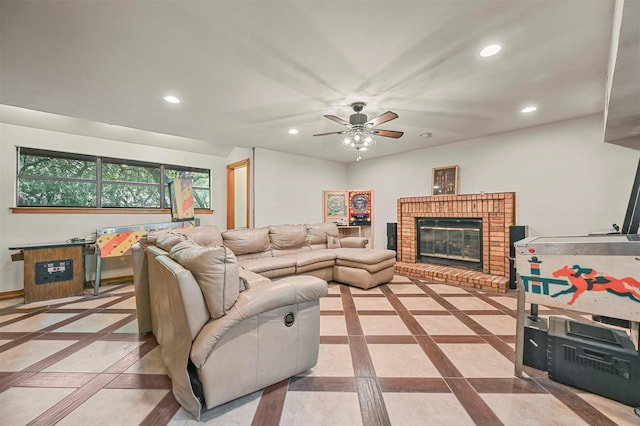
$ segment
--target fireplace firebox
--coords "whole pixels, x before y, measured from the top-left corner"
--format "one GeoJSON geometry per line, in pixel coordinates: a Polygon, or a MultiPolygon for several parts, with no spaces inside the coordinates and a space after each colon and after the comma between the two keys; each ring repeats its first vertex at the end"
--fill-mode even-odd
{"type": "Polygon", "coordinates": [[[482,270],[482,218],[448,218],[416,218],[418,262],[429,263],[434,263],[453,266],[461,266],[473,269],[482,270]]]}

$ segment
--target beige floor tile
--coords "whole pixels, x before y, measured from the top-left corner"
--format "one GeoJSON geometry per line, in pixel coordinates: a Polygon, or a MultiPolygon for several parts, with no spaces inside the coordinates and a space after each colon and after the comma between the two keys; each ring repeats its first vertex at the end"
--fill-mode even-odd
{"type": "Polygon", "coordinates": [[[475,343],[477,344],[438,344],[440,348],[447,356],[461,373],[466,377],[482,377],[486,378],[497,377],[507,377],[512,378],[514,374],[514,365],[499,352],[488,344],[475,343]]]}
{"type": "Polygon", "coordinates": [[[425,294],[417,285],[410,283],[406,284],[388,284],[388,288],[395,294],[425,294]]]}
{"type": "Polygon", "coordinates": [[[137,425],[142,421],[169,391],[165,390],[143,389],[102,389],[62,420],[57,425],[137,425]]]}
{"type": "Polygon", "coordinates": [[[357,310],[394,310],[394,309],[386,297],[354,297],[354,302],[357,310]]]}
{"type": "Polygon", "coordinates": [[[486,402],[505,425],[522,426],[556,425],[569,426],[579,426],[588,425],[579,416],[575,414],[566,406],[549,394],[480,394],[481,398],[486,402]]]}
{"type": "Polygon", "coordinates": [[[260,398],[262,391],[258,391],[203,412],[198,422],[193,415],[182,408],[180,409],[168,424],[170,426],[195,426],[208,425],[212,426],[245,425],[250,425],[255,414],[260,398]]]}
{"type": "Polygon", "coordinates": [[[473,331],[462,322],[452,315],[416,315],[415,318],[429,335],[476,335],[473,331]]]}
{"type": "Polygon", "coordinates": [[[507,315],[471,315],[470,317],[493,334],[498,335],[516,335],[516,319],[507,315]]]}
{"type": "Polygon", "coordinates": [[[2,414],[0,414],[0,424],[9,426],[12,425],[23,425],[27,424],[34,419],[75,390],[74,388],[39,388],[13,387],[1,393],[0,394],[0,405],[2,414]]]}
{"type": "Polygon", "coordinates": [[[164,365],[160,348],[160,346],[157,346],[137,362],[126,370],[125,373],[155,374],[168,374],[168,371],[164,365]]]}
{"type": "Polygon", "coordinates": [[[378,377],[441,377],[438,371],[418,344],[369,344],[368,348],[378,377]]]}
{"type": "Polygon", "coordinates": [[[396,273],[390,282],[391,283],[411,283],[411,280],[407,277],[401,275],[397,275],[396,273]]]}
{"type": "Polygon", "coordinates": [[[54,364],[43,371],[52,372],[101,372],[141,345],[141,342],[100,341],[97,341],[68,357],[54,364]]]}
{"type": "Polygon", "coordinates": [[[102,313],[96,313],[80,319],[57,329],[53,332],[96,332],[105,328],[122,319],[126,318],[130,314],[102,313]]]}
{"type": "Polygon", "coordinates": [[[354,375],[353,366],[349,346],[345,344],[320,344],[318,361],[315,367],[311,368],[310,376],[345,377],[353,377],[354,375]]]}
{"type": "Polygon", "coordinates": [[[516,298],[500,296],[497,296],[493,297],[492,295],[491,299],[496,302],[497,302],[511,310],[517,310],[517,300],[516,298]]]}
{"type": "Polygon", "coordinates": [[[384,315],[361,315],[359,318],[363,331],[365,335],[410,335],[410,332],[398,316],[384,315]]]}
{"type": "Polygon", "coordinates": [[[343,310],[343,306],[342,301],[340,297],[324,297],[319,300],[321,310],[337,310],[341,311],[343,310]]]}
{"type": "Polygon", "coordinates": [[[114,333],[128,333],[137,334],[139,333],[138,328],[138,323],[137,319],[135,319],[128,323],[124,326],[114,331],[114,333]]]}
{"type": "Polygon", "coordinates": [[[136,309],[136,301],[135,297],[131,297],[119,303],[107,307],[107,309],[136,309]]]}
{"type": "Polygon", "coordinates": [[[577,394],[594,407],[602,412],[606,413],[607,416],[618,425],[640,425],[640,418],[636,415],[631,407],[610,399],[597,395],[584,392],[581,392],[577,394]]]}
{"type": "Polygon", "coordinates": [[[74,313],[43,313],[11,324],[0,327],[0,332],[31,332],[43,329],[77,315],[74,313]]]}
{"type": "Polygon", "coordinates": [[[280,426],[297,426],[302,424],[309,426],[347,425],[352,426],[361,425],[362,423],[357,394],[353,392],[289,392],[286,398],[281,418],[280,426]]]}
{"type": "Polygon", "coordinates": [[[331,294],[340,294],[340,287],[342,287],[338,284],[330,284],[328,287],[328,293],[331,294]]]}
{"type": "Polygon", "coordinates": [[[20,297],[16,298],[6,299],[0,300],[0,309],[8,308],[10,307],[14,307],[18,305],[22,305],[24,303],[24,299],[23,297],[20,297]]]}
{"type": "Polygon", "coordinates": [[[444,307],[430,297],[399,297],[400,300],[407,310],[438,310],[447,311],[444,307]]]}
{"type": "Polygon", "coordinates": [[[0,371],[19,371],[75,343],[75,341],[67,340],[32,340],[0,353],[0,371]]]}
{"type": "Polygon", "coordinates": [[[459,286],[455,286],[446,284],[435,284],[427,283],[423,281],[430,289],[437,293],[442,294],[466,294],[470,293],[463,288],[459,286]]]}
{"type": "Polygon", "coordinates": [[[23,317],[27,314],[25,313],[14,313],[12,314],[1,315],[0,318],[0,324],[5,323],[9,321],[14,320],[18,318],[23,317]]]}
{"type": "Polygon", "coordinates": [[[332,336],[339,335],[343,336],[347,335],[347,332],[345,320],[343,316],[326,315],[322,315],[320,319],[320,336],[332,336]]]}
{"type": "Polygon", "coordinates": [[[63,303],[68,303],[77,300],[81,300],[84,296],[74,296],[72,297],[60,298],[28,303],[21,306],[16,309],[31,309],[43,307],[46,307],[63,303]]]}
{"type": "Polygon", "coordinates": [[[351,293],[355,295],[360,294],[382,294],[382,290],[378,287],[371,288],[366,290],[355,287],[349,286],[351,293]]]}
{"type": "Polygon", "coordinates": [[[392,425],[424,425],[455,426],[474,425],[474,423],[456,397],[452,394],[424,393],[382,393],[392,425]]]}
{"type": "MultiPolygon", "coordinates": [[[[121,294],[135,291],[134,288],[133,284],[130,284],[119,289],[109,292],[109,294],[121,294]]],[[[110,287],[106,287],[105,290],[108,290],[109,288],[110,287]]]]}
{"type": "Polygon", "coordinates": [[[475,297],[445,297],[446,300],[460,310],[496,310],[496,308],[489,304],[475,297]]]}
{"type": "Polygon", "coordinates": [[[89,296],[85,299],[80,299],[79,301],[58,307],[57,309],[86,309],[97,308],[105,304],[112,302],[112,298],[96,298],[89,296]]]}

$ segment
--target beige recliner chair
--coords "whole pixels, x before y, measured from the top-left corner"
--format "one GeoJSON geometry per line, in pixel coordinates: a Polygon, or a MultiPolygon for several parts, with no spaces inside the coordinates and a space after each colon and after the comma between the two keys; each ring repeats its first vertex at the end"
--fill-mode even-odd
{"type": "Polygon", "coordinates": [[[316,364],[318,358],[320,321],[319,299],[328,293],[326,281],[315,277],[302,275],[272,281],[262,278],[253,282],[240,278],[236,257],[228,248],[221,246],[201,246],[192,241],[182,241],[175,245],[168,255],[147,251],[148,281],[152,328],[161,348],[163,359],[172,381],[173,393],[181,405],[199,419],[202,407],[211,408],[308,370],[316,364]]]}

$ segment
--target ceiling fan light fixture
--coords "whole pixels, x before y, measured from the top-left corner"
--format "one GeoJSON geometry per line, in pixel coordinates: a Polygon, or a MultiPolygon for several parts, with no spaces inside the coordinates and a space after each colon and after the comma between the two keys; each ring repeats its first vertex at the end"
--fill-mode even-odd
{"type": "Polygon", "coordinates": [[[403,132],[391,130],[383,130],[374,127],[379,125],[398,118],[397,114],[391,111],[387,111],[371,119],[361,112],[366,104],[363,102],[356,102],[351,104],[351,106],[355,113],[350,116],[348,121],[334,115],[325,115],[324,117],[330,120],[347,127],[347,130],[335,132],[331,132],[314,134],[316,136],[339,135],[340,144],[346,151],[357,151],[356,161],[361,161],[361,151],[365,151],[375,145],[377,136],[392,138],[396,139],[402,136],[403,132]]]}

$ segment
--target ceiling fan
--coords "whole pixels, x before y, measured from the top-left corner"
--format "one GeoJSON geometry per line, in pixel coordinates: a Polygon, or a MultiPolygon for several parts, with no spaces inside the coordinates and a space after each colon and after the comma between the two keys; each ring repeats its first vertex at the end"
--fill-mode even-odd
{"type": "Polygon", "coordinates": [[[375,117],[367,121],[367,115],[361,112],[367,104],[363,102],[353,102],[351,107],[355,113],[349,116],[349,121],[346,121],[341,118],[334,115],[327,115],[323,116],[330,120],[347,127],[349,129],[338,132],[318,133],[312,136],[345,135],[363,133],[397,139],[405,133],[394,130],[390,130],[374,129],[375,126],[398,118],[398,114],[392,111],[388,111],[375,117]]]}

